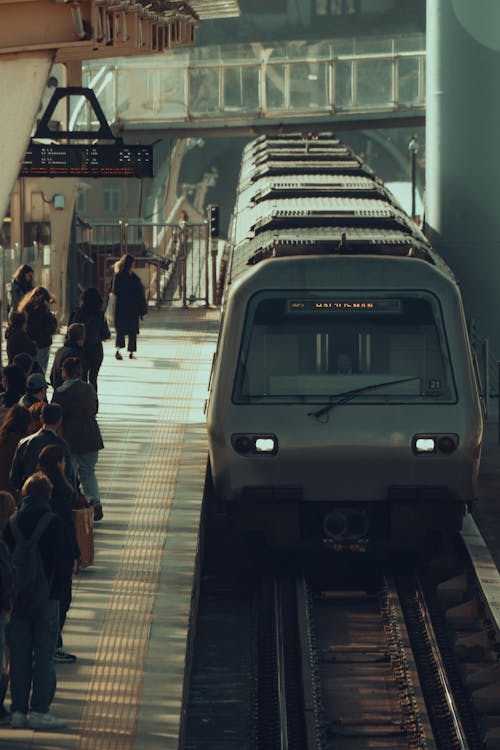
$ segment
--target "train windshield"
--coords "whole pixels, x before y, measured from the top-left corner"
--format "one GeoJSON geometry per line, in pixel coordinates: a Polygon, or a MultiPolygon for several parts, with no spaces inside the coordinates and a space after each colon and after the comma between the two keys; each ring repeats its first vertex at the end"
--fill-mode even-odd
{"type": "Polygon", "coordinates": [[[251,300],[248,308],[233,397],[236,403],[302,402],[321,403],[355,390],[356,398],[349,399],[349,404],[374,403],[416,403],[431,402],[450,403],[456,401],[456,393],[439,303],[433,295],[425,292],[413,292],[392,297],[362,294],[354,296],[307,292],[301,293],[261,292],[251,300]]]}

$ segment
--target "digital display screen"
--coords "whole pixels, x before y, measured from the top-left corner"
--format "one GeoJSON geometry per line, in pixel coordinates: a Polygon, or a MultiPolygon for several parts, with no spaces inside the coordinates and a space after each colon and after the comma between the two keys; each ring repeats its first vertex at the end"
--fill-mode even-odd
{"type": "Polygon", "coordinates": [[[61,144],[41,144],[31,143],[21,167],[20,176],[67,177],[116,177],[153,177],[153,146],[115,144],[101,145],[61,144]]]}
{"type": "Polygon", "coordinates": [[[369,299],[351,298],[347,299],[331,298],[323,299],[293,300],[288,300],[288,312],[293,313],[358,313],[401,314],[401,301],[397,299],[369,299]]]}

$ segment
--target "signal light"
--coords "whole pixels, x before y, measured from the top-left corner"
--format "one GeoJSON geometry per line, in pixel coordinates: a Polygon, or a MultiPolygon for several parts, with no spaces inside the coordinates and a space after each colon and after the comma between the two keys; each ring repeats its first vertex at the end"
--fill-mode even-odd
{"type": "Polygon", "coordinates": [[[208,206],[208,217],[210,238],[219,237],[220,232],[219,227],[219,206],[214,204],[208,206]]]}

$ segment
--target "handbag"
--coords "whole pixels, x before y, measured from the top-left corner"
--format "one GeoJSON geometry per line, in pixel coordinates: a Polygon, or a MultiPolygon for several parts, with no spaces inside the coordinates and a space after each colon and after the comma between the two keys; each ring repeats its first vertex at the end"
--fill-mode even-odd
{"type": "Polygon", "coordinates": [[[116,295],[114,291],[110,291],[106,307],[105,313],[105,317],[109,327],[113,327],[114,325],[115,312],[116,302],[116,295]]]}
{"type": "Polygon", "coordinates": [[[75,509],[72,510],[77,541],[79,546],[80,554],[79,568],[86,568],[92,565],[94,560],[94,511],[92,506],[75,509]]]}

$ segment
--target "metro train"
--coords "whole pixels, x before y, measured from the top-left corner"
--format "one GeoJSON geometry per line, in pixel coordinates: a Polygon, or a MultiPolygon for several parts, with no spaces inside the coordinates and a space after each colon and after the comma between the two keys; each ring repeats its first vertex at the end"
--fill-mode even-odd
{"type": "Polygon", "coordinates": [[[475,499],[483,429],[483,411],[460,292],[452,272],[374,173],[330,133],[313,138],[296,135],[260,137],[245,147],[230,234],[231,254],[225,286],[221,329],[209,389],[207,412],[210,469],[216,501],[228,508],[236,528],[261,533],[272,547],[294,548],[325,543],[338,550],[395,549],[418,547],[461,528],[463,518],[475,499]]]}

